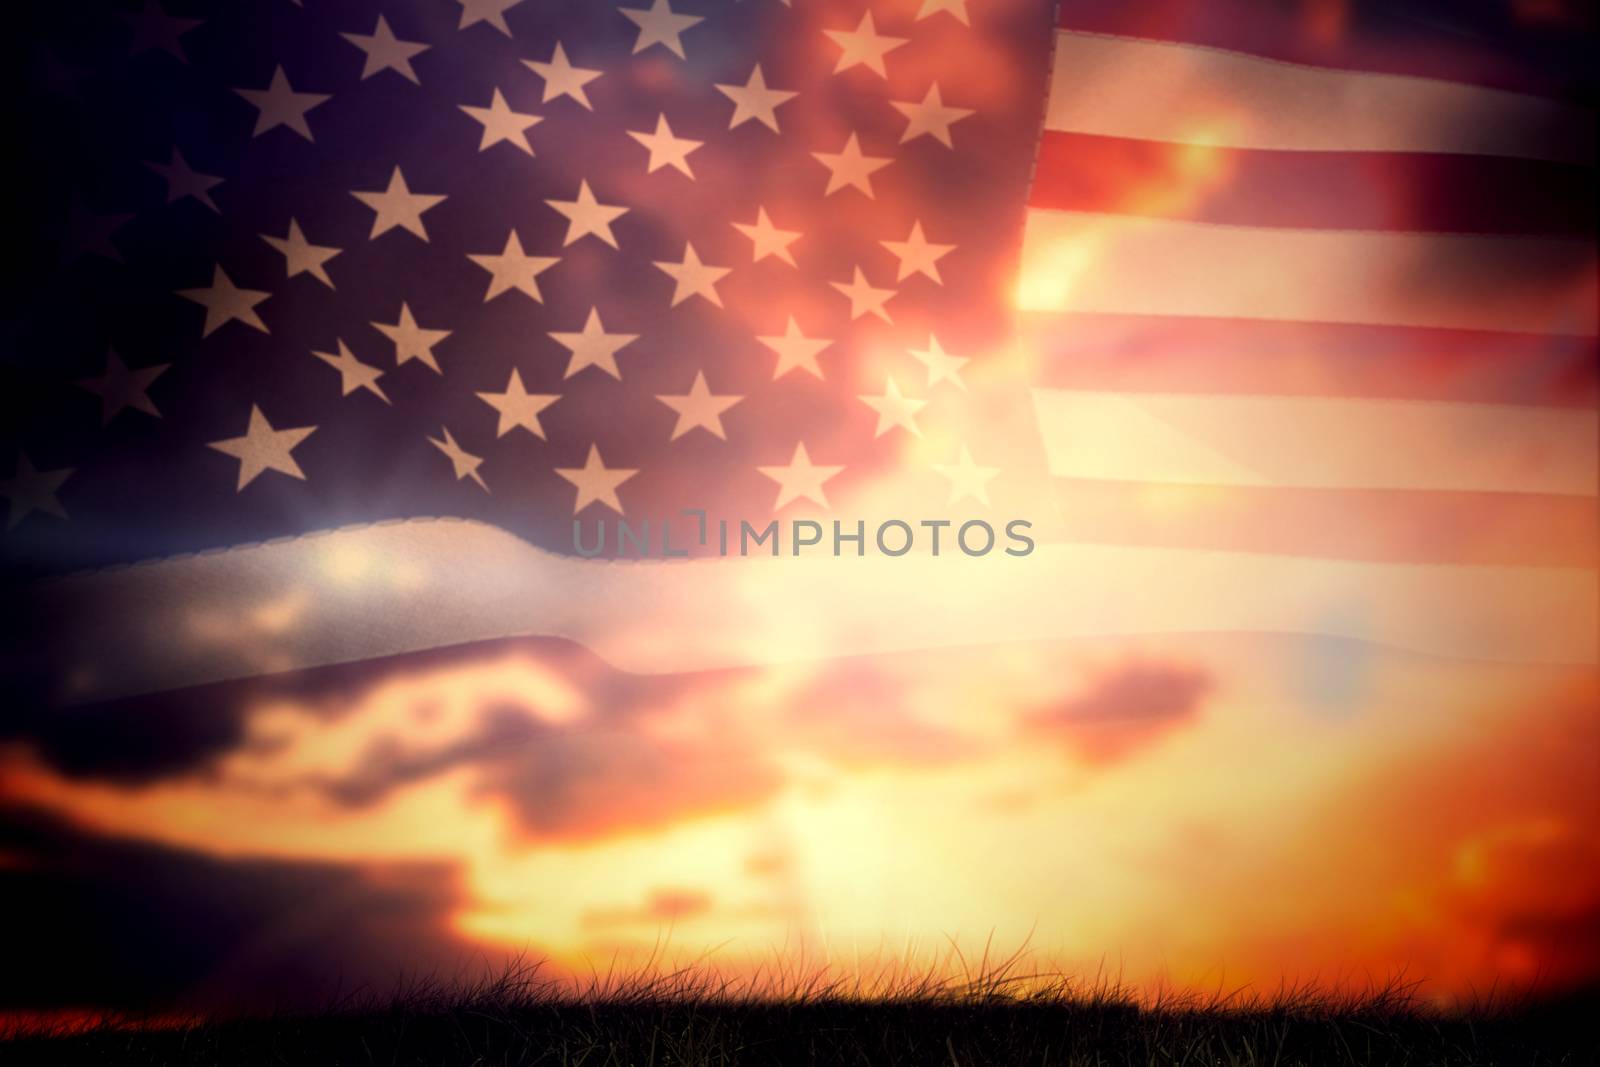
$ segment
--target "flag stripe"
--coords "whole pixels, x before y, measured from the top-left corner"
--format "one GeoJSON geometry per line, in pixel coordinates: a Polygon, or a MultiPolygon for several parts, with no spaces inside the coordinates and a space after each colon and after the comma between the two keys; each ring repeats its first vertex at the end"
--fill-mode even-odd
{"type": "Polygon", "coordinates": [[[1570,236],[1587,238],[1595,228],[1594,170],[1580,166],[1504,157],[1392,152],[1381,153],[1274,151],[1177,144],[1046,130],[1040,149],[1030,204],[1036,208],[1145,215],[1245,226],[1570,236]]]}
{"type": "Polygon", "coordinates": [[[22,661],[63,686],[54,696],[78,704],[509,636],[554,635],[582,643],[619,668],[639,672],[677,672],[982,644],[1110,635],[1237,632],[1293,633],[1376,642],[1424,654],[1501,662],[1594,663],[1597,632],[1593,572],[1563,568],[1413,565],[1124,546],[1042,544],[1029,556],[798,557],[601,563],[548,553],[494,526],[468,521],[419,520],[351,529],[51,580],[28,591],[39,621],[25,637],[22,661]]]}
{"type": "Polygon", "coordinates": [[[1594,569],[1600,562],[1600,515],[1592,498],[1540,494],[1227,487],[1073,479],[1057,479],[1063,541],[1245,551],[1302,556],[1396,562],[1550,566],[1594,569]]]}
{"type": "Polygon", "coordinates": [[[1234,486],[1550,493],[1594,497],[1600,477],[1596,448],[1600,419],[1591,411],[1435,402],[1339,398],[1133,394],[1037,389],[1033,396],[1051,474],[1061,477],[1234,486]]]}
{"type": "Polygon", "coordinates": [[[1594,335],[1596,327],[1596,295],[1591,243],[1577,240],[1249,228],[1126,216],[1031,209],[1027,215],[1018,302],[1026,310],[1280,319],[1594,335]]]}
{"type": "Polygon", "coordinates": [[[1525,94],[1432,79],[1313,67],[1190,45],[1059,31],[1045,124],[1047,129],[1164,142],[1278,150],[1471,153],[1588,164],[1594,160],[1593,115],[1581,108],[1525,94]]]}
{"type": "MultiPolygon", "coordinates": [[[[1111,35],[1164,40],[1246,53],[1306,65],[1444,79],[1539,95],[1562,96],[1571,88],[1549,64],[1518,58],[1515,32],[1483,33],[1483,27],[1441,25],[1446,9],[1431,5],[1420,15],[1404,3],[1374,4],[1324,3],[1266,4],[1251,0],[1066,0],[1057,8],[1061,28],[1111,35]]],[[[1491,13],[1497,6],[1460,5],[1462,15],[1491,13]]],[[[1548,59],[1551,34],[1545,33],[1539,58],[1548,59]]],[[[1497,9],[1513,16],[1516,5],[1502,5],[1497,9]]],[[[1515,28],[1525,33],[1531,28],[1525,22],[1515,28]]]]}
{"type": "Polygon", "coordinates": [[[1050,312],[1022,316],[1024,342],[1035,358],[1034,379],[1041,386],[1120,392],[1199,393],[1384,397],[1594,408],[1600,400],[1600,385],[1594,372],[1600,349],[1592,338],[1422,328],[1256,320],[1078,314],[1068,320],[1050,312]]]}

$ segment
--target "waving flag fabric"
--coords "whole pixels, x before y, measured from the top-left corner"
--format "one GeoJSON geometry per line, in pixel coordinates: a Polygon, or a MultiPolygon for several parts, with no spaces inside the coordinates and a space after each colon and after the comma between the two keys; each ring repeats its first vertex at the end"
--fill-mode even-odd
{"type": "Polygon", "coordinates": [[[40,280],[20,330],[23,348],[7,551],[37,613],[28,665],[58,700],[84,701],[525,633],[575,637],[626,669],[665,670],[1083,634],[1244,631],[1326,634],[1469,659],[1590,662],[1595,644],[1595,311],[1591,116],[1554,87],[1450,49],[1371,46],[1362,14],[1330,9],[1320,22],[1217,5],[744,3],[700,6],[418,2],[386,5],[244,5],[191,21],[152,3],[128,14],[136,49],[170,53],[111,79],[64,77],[38,121],[63,116],[60,190],[71,223],[60,272],[40,280]],[[1043,544],[1026,560],[851,555],[627,563],[574,559],[573,520],[654,522],[695,543],[687,508],[737,522],[810,516],[871,529],[884,517],[1028,520],[1043,544]]]}

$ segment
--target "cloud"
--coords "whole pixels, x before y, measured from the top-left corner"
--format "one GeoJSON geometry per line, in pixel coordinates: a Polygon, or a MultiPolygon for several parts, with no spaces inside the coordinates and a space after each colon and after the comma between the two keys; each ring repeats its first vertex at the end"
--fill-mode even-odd
{"type": "Polygon", "coordinates": [[[1214,686],[1210,675],[1202,670],[1180,665],[1134,661],[1099,676],[1086,689],[1026,718],[1030,730],[1060,739],[1086,763],[1103,766],[1117,763],[1146,748],[1173,731],[1194,722],[1204,700],[1214,686]]]}

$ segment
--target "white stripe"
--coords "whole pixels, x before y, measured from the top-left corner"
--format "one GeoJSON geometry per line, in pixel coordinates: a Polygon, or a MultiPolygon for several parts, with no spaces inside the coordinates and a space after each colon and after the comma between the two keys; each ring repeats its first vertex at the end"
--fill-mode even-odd
{"type": "Polygon", "coordinates": [[[23,660],[57,683],[56,698],[78,703],[517,635],[555,635],[580,642],[626,671],[671,672],[1006,642],[1122,634],[1258,631],[1358,639],[1446,657],[1540,663],[1592,663],[1596,655],[1596,599],[1592,570],[1431,566],[1319,561],[1266,555],[1084,545],[1041,545],[1032,556],[815,557],[608,563],[552,555],[495,528],[474,522],[421,520],[344,531],[42,582],[29,598],[44,615],[32,628],[23,660]]]}
{"type": "Polygon", "coordinates": [[[1383,232],[1313,231],[1228,226],[1119,215],[1033,209],[1028,212],[1018,294],[1022,310],[1215,317],[1432,327],[1592,336],[1596,331],[1597,305],[1593,243],[1581,240],[1383,232]]]}
{"type": "Polygon", "coordinates": [[[1034,402],[1051,473],[1059,477],[1219,486],[1511,492],[1596,496],[1600,489],[1600,417],[1592,410],[1400,400],[1262,396],[1173,395],[1037,389],[1034,402]]]}
{"type": "Polygon", "coordinates": [[[1422,78],[1311,67],[1191,45],[1063,31],[1058,33],[1046,127],[1053,130],[1158,141],[1253,149],[1478,154],[1589,163],[1594,160],[1594,116],[1583,108],[1501,90],[1422,78]]]}

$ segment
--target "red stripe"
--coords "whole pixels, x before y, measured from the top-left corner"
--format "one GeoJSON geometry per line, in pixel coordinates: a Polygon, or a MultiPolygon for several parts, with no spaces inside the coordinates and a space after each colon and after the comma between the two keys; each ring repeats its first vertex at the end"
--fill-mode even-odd
{"type": "Polygon", "coordinates": [[[1051,131],[1043,136],[1030,203],[1035,207],[1154,216],[1247,226],[1467,233],[1586,236],[1595,231],[1594,171],[1580,166],[1496,157],[1432,154],[1296,152],[1193,146],[1051,131]]]}
{"type": "Polygon", "coordinates": [[[1023,316],[1022,329],[1034,365],[1032,379],[1038,385],[1103,391],[1385,397],[1581,407],[1595,407],[1600,400],[1600,371],[1594,338],[1554,337],[1422,328],[1224,319],[1037,313],[1023,316]]]}
{"type": "MultiPolygon", "coordinates": [[[[1471,14],[1471,4],[1457,10],[1436,3],[1433,18],[1406,13],[1404,4],[1358,5],[1341,0],[1305,0],[1269,3],[1258,0],[1065,0],[1059,5],[1060,25],[1066,29],[1207,46],[1315,66],[1436,78],[1547,96],[1582,99],[1588,81],[1586,44],[1594,24],[1580,3],[1566,4],[1566,15],[1545,21],[1506,19],[1493,26],[1456,26],[1447,21],[1450,14],[1471,14]]],[[[1506,3],[1502,9],[1510,16],[1517,5],[1506,3]]]]}
{"type": "Polygon", "coordinates": [[[1467,565],[1537,565],[1593,568],[1600,564],[1600,517],[1592,499],[1528,494],[1366,491],[1185,486],[1057,479],[1063,515],[1063,540],[1256,552],[1324,558],[1467,565]]]}

